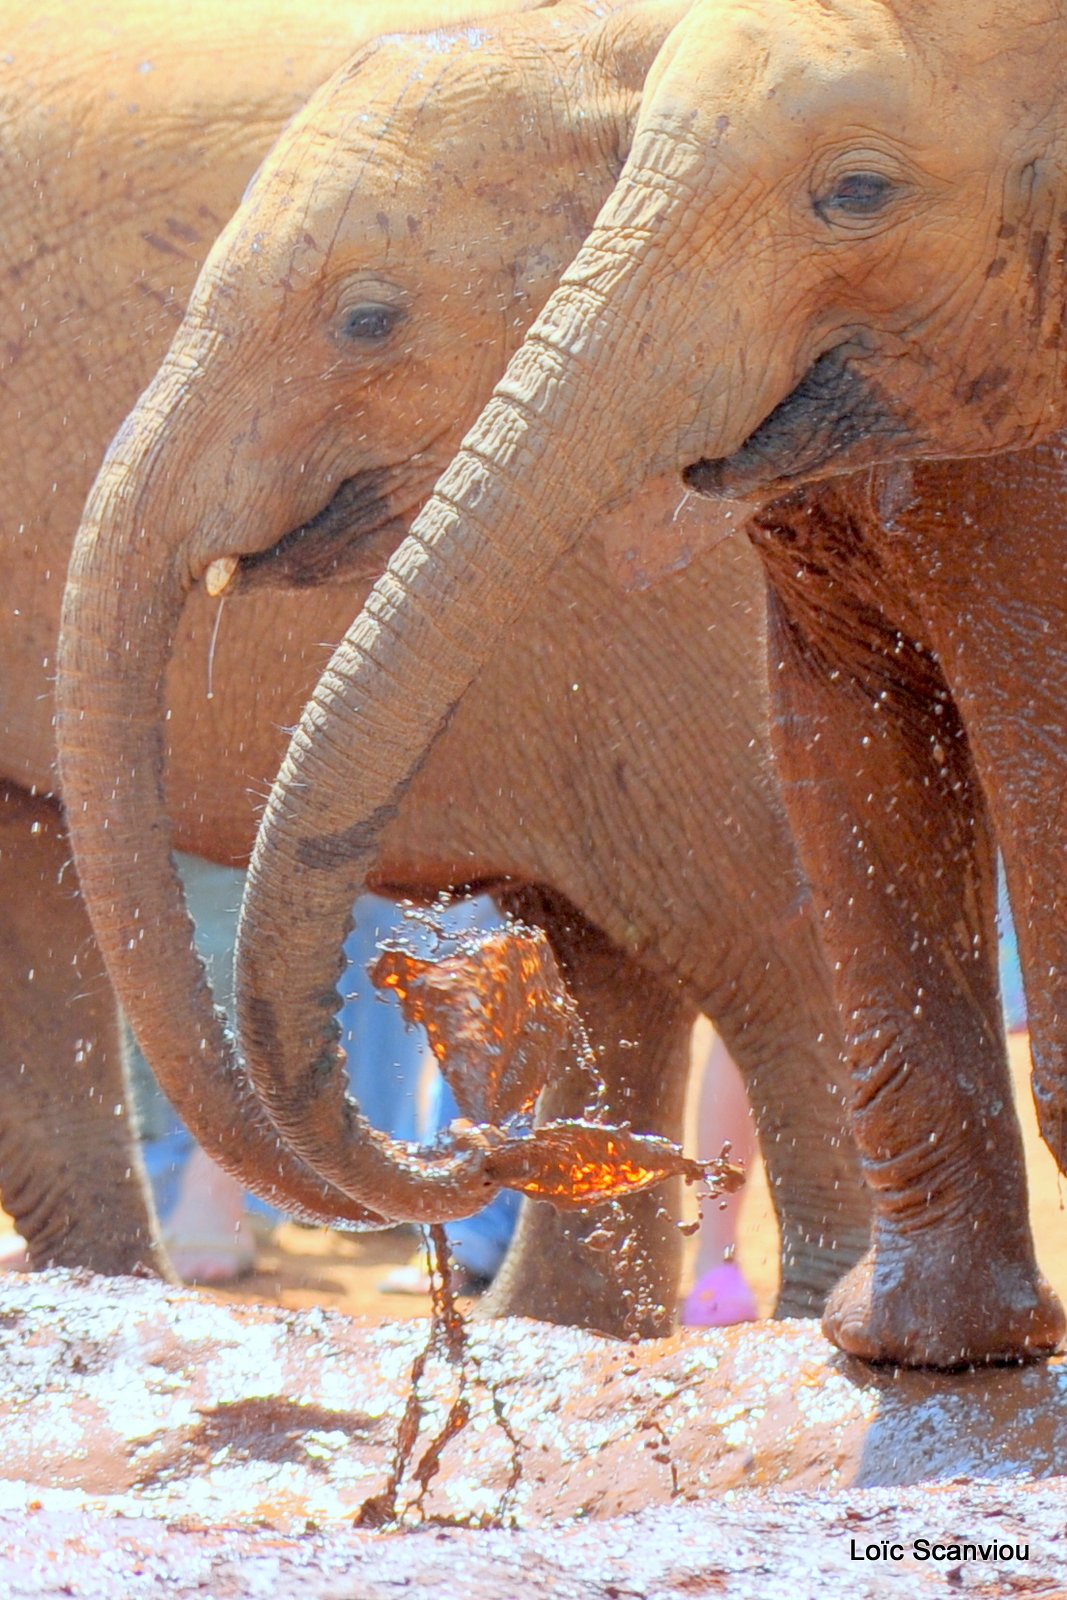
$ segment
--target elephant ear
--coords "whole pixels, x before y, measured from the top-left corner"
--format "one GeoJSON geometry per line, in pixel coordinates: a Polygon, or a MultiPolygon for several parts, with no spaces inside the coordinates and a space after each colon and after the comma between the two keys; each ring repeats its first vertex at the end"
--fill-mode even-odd
{"type": "Polygon", "coordinates": [[[577,41],[577,56],[581,64],[582,90],[552,112],[568,119],[566,125],[576,149],[588,152],[589,170],[602,170],[610,181],[603,193],[618,180],[629,154],[651,74],[668,38],[692,8],[693,0],[640,0],[637,4],[617,6],[605,15],[600,26],[583,34],[577,41]]]}
{"type": "MultiPolygon", "coordinates": [[[[540,192],[526,173],[523,183],[523,207],[534,224],[528,249],[517,254],[511,265],[512,291],[538,309],[549,297],[593,229],[601,207],[626,165],[642,104],[645,81],[667,34],[686,14],[693,0],[641,0],[638,4],[613,5],[599,18],[584,6],[548,2],[546,6],[509,7],[507,14],[482,22],[477,30],[486,52],[508,62],[511,79],[507,92],[521,112],[523,127],[516,134],[519,159],[542,167],[540,192]],[[510,65],[530,58],[536,46],[535,66],[529,73],[510,65]]],[[[505,180],[501,187],[503,216],[515,203],[505,180]]]]}
{"type": "Polygon", "coordinates": [[[632,95],[636,107],[643,97],[654,64],[664,47],[666,39],[693,8],[694,0],[639,0],[634,4],[618,5],[607,14],[596,39],[595,56],[600,68],[619,89],[632,95]]]}

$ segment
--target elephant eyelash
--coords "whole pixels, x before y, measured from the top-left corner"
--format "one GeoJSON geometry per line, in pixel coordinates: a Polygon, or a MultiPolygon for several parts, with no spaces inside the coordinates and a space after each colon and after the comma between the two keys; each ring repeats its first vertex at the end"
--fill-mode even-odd
{"type": "Polygon", "coordinates": [[[379,303],[366,303],[351,307],[342,313],[339,322],[339,333],[345,341],[356,344],[372,344],[381,342],[388,337],[403,318],[404,312],[399,306],[379,303]]]}
{"type": "Polygon", "coordinates": [[[880,215],[897,192],[897,186],[892,180],[877,172],[856,172],[847,174],[837,181],[827,193],[812,197],[813,208],[823,221],[831,223],[837,220],[852,219],[862,220],[880,215]]]}

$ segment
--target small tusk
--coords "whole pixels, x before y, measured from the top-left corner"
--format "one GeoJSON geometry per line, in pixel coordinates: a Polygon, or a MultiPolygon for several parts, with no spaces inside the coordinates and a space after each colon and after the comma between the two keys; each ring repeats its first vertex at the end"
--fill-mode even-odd
{"type": "Polygon", "coordinates": [[[672,516],[672,523],[676,523],[679,517],[693,494],[693,491],[686,489],[681,499],[676,507],[672,516]]]}
{"type": "Polygon", "coordinates": [[[221,597],[230,585],[239,567],[239,558],[235,556],[225,556],[213,560],[206,569],[204,576],[204,583],[208,595],[214,598],[221,597]]]}

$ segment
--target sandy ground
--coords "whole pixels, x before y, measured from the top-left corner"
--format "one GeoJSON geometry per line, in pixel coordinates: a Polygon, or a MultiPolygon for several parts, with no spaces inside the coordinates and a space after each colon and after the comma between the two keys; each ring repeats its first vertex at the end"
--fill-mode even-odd
{"type": "Polygon", "coordinates": [[[635,1345],[521,1319],[470,1324],[461,1368],[427,1352],[419,1322],[373,1321],[333,1310],[228,1303],[154,1281],[54,1272],[0,1279],[0,1594],[8,1600],[255,1600],[300,1594],[302,1600],[384,1600],[400,1595],[461,1594],[468,1600],[692,1600],[703,1596],[731,1600],[916,1600],[964,1592],[991,1599],[1067,1595],[1067,1359],[950,1374],[869,1367],[832,1350],[811,1320],[692,1331],[635,1345]],[[402,1434],[415,1446],[398,1486],[395,1449],[402,1434]],[[421,1347],[417,1410],[411,1407],[412,1366],[421,1347]]]}
{"type": "MultiPolygon", "coordinates": [[[[414,1296],[382,1295],[377,1288],[389,1267],[409,1259],[416,1243],[414,1236],[404,1232],[355,1236],[285,1224],[259,1249],[256,1272],[232,1287],[217,1291],[221,1298],[274,1303],[293,1310],[323,1305],[371,1316],[393,1318],[424,1315],[428,1309],[428,1299],[414,1296]]],[[[1040,1263],[1061,1298],[1067,1304],[1067,1229],[1064,1225],[1063,1186],[1050,1155],[1038,1135],[1029,1086],[1029,1048],[1026,1034],[1015,1034],[1010,1043],[1018,1109],[1023,1126],[1031,1194],[1031,1212],[1040,1263]]],[[[777,1285],[777,1232],[761,1164],[757,1163],[750,1175],[742,1210],[739,1258],[756,1293],[761,1315],[771,1312],[777,1285]]],[[[0,1212],[0,1237],[12,1224],[0,1212]]],[[[695,1055],[706,1049],[706,1035],[697,1041],[695,1055]]]]}
{"type": "Polygon", "coordinates": [[[962,1594],[987,1600],[1062,1600],[1067,1593],[1067,1564],[1061,1552],[1063,1479],[1015,1486],[945,1484],[908,1491],[862,1491],[839,1495],[776,1494],[756,1507],[750,1495],[729,1503],[681,1504],[602,1524],[512,1532],[478,1532],[430,1527],[398,1537],[374,1538],[352,1529],[313,1529],[293,1538],[268,1529],[188,1527],[143,1517],[121,1523],[90,1513],[39,1512],[30,1517],[0,1517],[0,1580],[6,1600],[222,1600],[300,1595],[301,1600],[395,1600],[400,1596],[461,1595],[467,1600],[624,1600],[653,1595],[659,1600],[780,1600],[939,1600],[962,1594]],[[875,1536],[908,1551],[933,1528],[983,1531],[1026,1549],[1025,1560],[965,1563],[951,1559],[887,1566],[853,1559],[849,1551],[875,1536]]]}

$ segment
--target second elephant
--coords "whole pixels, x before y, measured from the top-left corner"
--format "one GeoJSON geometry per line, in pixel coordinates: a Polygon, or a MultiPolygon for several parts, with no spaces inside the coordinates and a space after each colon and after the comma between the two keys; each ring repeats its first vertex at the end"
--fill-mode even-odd
{"type": "MultiPolygon", "coordinates": [[[[662,6],[592,17],[584,7],[562,6],[477,30],[385,42],[337,78],[280,145],[214,252],[169,359],[116,442],[94,489],[65,604],[61,707],[62,772],[81,880],[113,981],[170,1096],[224,1162],[285,1193],[264,1131],[256,1154],[232,1076],[214,1072],[227,1051],[199,976],[170,865],[160,790],[161,679],[183,606],[203,615],[203,574],[227,527],[234,552],[210,576],[227,594],[219,654],[235,641],[215,694],[239,694],[241,608],[265,603],[271,586],[306,588],[303,627],[315,627],[312,597],[340,593],[354,611],[598,208],[611,174],[600,161],[605,133],[622,160],[639,79],[665,23],[662,6]],[[302,149],[309,140],[331,156],[313,189],[301,193],[302,149]],[[592,71],[605,120],[592,123],[577,85],[592,71]],[[123,640],[138,640],[136,672],[127,672],[123,640]],[[492,112],[483,125],[470,111],[481,96],[492,112]],[[531,27],[539,52],[520,47],[531,27]]],[[[680,1136],[690,1023],[699,1007],[712,1015],[747,1078],[783,1229],[783,1311],[811,1311],[864,1238],[866,1205],[841,1128],[838,1028],[812,916],[766,762],[761,582],[751,551],[728,538],[654,591],[623,594],[599,543],[561,564],[531,606],[514,649],[500,652],[387,822],[370,881],[375,888],[425,896],[445,888],[486,887],[548,929],[601,1057],[615,1113],[646,1129],[680,1136]]],[[[623,1315],[612,1266],[581,1248],[582,1230],[542,1206],[528,1208],[496,1302],[500,1308],[621,1329],[623,1315]]],[[[632,1215],[654,1293],[645,1332],[669,1326],[679,1254],[678,1234],[656,1199],[640,1198],[632,1215]]],[[[655,525],[671,535],[680,496],[664,484],[610,531],[623,551],[655,525]]],[[[438,619],[427,616],[409,685],[436,668],[438,619]]],[[[574,1110],[575,1089],[561,1084],[548,1110],[574,1110]]],[[[272,671],[267,639],[253,670],[272,671]]]]}

